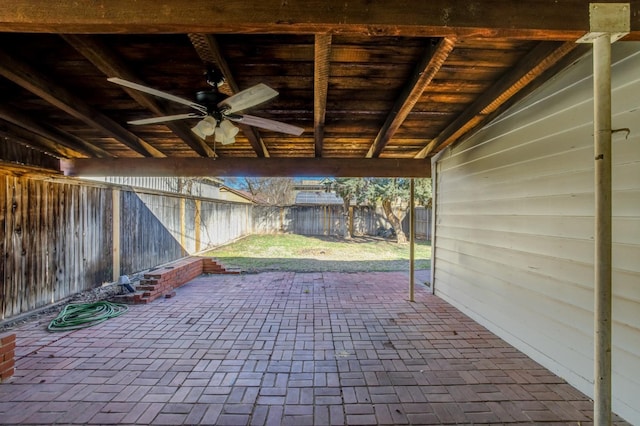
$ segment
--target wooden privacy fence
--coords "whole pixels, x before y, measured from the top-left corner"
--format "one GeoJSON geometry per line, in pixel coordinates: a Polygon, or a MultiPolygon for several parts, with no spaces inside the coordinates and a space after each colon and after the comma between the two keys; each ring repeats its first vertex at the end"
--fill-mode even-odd
{"type": "MultiPolygon", "coordinates": [[[[253,206],[253,233],[291,233],[303,235],[343,235],[345,223],[350,227],[352,235],[377,235],[380,228],[388,230],[392,226],[386,219],[381,210],[366,206],[353,206],[346,217],[343,212],[343,207],[339,205],[319,206],[321,205],[305,206],[295,205],[297,206],[253,206]]],[[[423,207],[418,207],[415,212],[416,216],[415,238],[431,240],[431,210],[423,207]]],[[[407,215],[403,221],[404,232],[409,233],[409,216],[407,215]]]]}
{"type": "Polygon", "coordinates": [[[132,274],[179,258],[191,253],[234,240],[251,232],[251,205],[191,197],[149,192],[137,192],[130,188],[76,180],[52,181],[0,175],[0,321],[58,301],[76,293],[94,288],[105,282],[113,282],[122,274],[132,274]]]}
{"type": "MultiPolygon", "coordinates": [[[[343,215],[342,206],[305,206],[265,207],[148,190],[136,191],[129,187],[70,179],[53,181],[0,174],[0,321],[64,299],[76,293],[97,287],[106,282],[113,282],[121,275],[130,275],[205,249],[221,245],[252,233],[293,233],[307,235],[342,235],[345,224],[350,226],[354,235],[376,235],[378,229],[390,227],[383,214],[369,207],[353,207],[347,216],[343,215]]],[[[416,217],[416,236],[430,238],[430,217],[428,211],[418,209],[416,217]]]]}

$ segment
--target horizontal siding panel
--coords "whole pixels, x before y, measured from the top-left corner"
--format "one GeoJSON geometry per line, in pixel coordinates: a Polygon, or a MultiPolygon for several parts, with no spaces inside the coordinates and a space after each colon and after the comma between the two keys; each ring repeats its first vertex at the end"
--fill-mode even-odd
{"type": "MultiPolygon", "coordinates": [[[[472,202],[473,210],[466,208],[471,213],[485,215],[510,213],[516,215],[550,215],[559,216],[563,215],[572,216],[586,216],[593,215],[595,202],[592,193],[576,193],[569,194],[550,194],[546,196],[541,196],[520,197],[517,193],[511,198],[470,200],[469,202],[448,200],[439,202],[440,213],[445,214],[455,213],[461,210],[461,206],[468,206],[472,202]]],[[[638,207],[640,203],[640,190],[628,190],[624,191],[612,191],[612,202],[616,217],[637,217],[638,207]]]]}
{"type": "Polygon", "coordinates": [[[593,194],[583,193],[579,194],[542,196],[521,198],[493,200],[484,200],[474,201],[470,203],[460,202],[439,201],[439,213],[444,215],[452,213],[459,213],[461,211],[466,211],[470,214],[493,215],[498,215],[506,213],[518,215],[544,215],[549,214],[557,216],[565,214],[571,216],[583,216],[592,215],[594,210],[594,203],[593,194]]]}
{"type": "Polygon", "coordinates": [[[468,188],[462,187],[455,182],[447,182],[441,190],[451,190],[457,187],[456,191],[450,197],[450,201],[467,201],[504,199],[512,197],[533,197],[542,195],[547,196],[553,194],[558,195],[578,193],[593,193],[594,184],[593,179],[593,169],[542,175],[533,172],[537,163],[530,163],[531,176],[527,176],[526,171],[522,169],[520,174],[512,179],[501,182],[492,181],[488,182],[482,180],[475,186],[473,191],[468,188]],[[553,182],[553,188],[547,187],[553,182]]]}
{"type": "MultiPolygon", "coordinates": [[[[481,229],[487,231],[516,233],[517,234],[547,236],[562,238],[582,239],[593,240],[593,230],[588,229],[593,223],[593,217],[565,216],[557,216],[505,215],[498,216],[494,215],[466,214],[451,214],[438,217],[438,226],[443,227],[451,227],[473,229],[481,229]]],[[[620,228],[621,233],[633,226],[635,221],[629,220],[627,225],[620,228]]]]}
{"type": "MultiPolygon", "coordinates": [[[[565,303],[590,315],[593,305],[593,291],[588,287],[589,282],[582,282],[571,277],[548,276],[549,269],[542,268],[546,265],[553,266],[553,257],[546,258],[538,257],[529,262],[524,253],[518,255],[507,251],[481,245],[467,244],[451,244],[451,249],[446,248],[443,254],[443,260],[455,260],[458,265],[462,265],[466,268],[478,268],[481,272],[484,266],[492,268],[483,272],[484,278],[507,281],[513,286],[513,290],[523,290],[529,293],[534,293],[551,300],[565,303]]],[[[588,333],[592,332],[589,326],[588,333]]],[[[445,242],[443,247],[447,247],[445,242]]]]}
{"type": "MultiPolygon", "coordinates": [[[[474,229],[481,229],[488,231],[507,232],[521,234],[529,234],[562,238],[581,239],[593,240],[593,217],[583,216],[567,216],[549,215],[541,216],[519,215],[503,215],[499,216],[474,214],[452,214],[438,217],[438,225],[444,227],[452,227],[474,229]]],[[[640,217],[616,217],[612,225],[613,240],[620,244],[634,244],[640,240],[640,217]]]]}
{"type": "MultiPolygon", "coordinates": [[[[564,261],[575,262],[587,265],[593,271],[594,247],[593,240],[572,239],[564,237],[529,234],[521,234],[513,232],[499,232],[485,230],[479,227],[464,228],[460,227],[447,227],[441,225],[439,237],[444,239],[449,238],[461,241],[481,241],[483,245],[499,247],[523,253],[548,257],[549,253],[554,253],[553,258],[564,261]]],[[[640,257],[640,247],[636,245],[614,243],[612,247],[613,255],[613,270],[628,271],[636,271],[640,257]]]]}

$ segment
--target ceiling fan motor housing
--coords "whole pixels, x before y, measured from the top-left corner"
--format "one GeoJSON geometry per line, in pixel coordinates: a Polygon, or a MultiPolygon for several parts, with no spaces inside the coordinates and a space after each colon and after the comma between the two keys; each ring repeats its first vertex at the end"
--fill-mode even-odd
{"type": "Polygon", "coordinates": [[[228,96],[214,90],[211,91],[203,91],[197,92],[196,97],[196,102],[206,107],[207,108],[207,112],[215,117],[216,113],[220,115],[220,111],[217,106],[220,102],[228,97],[228,96]]]}

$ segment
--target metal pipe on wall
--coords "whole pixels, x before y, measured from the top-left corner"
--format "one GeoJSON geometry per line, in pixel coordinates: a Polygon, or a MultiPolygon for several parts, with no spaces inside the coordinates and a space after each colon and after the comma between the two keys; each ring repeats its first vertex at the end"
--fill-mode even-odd
{"type": "Polygon", "coordinates": [[[611,373],[612,293],[612,206],[611,196],[612,190],[611,129],[611,43],[610,34],[605,33],[593,40],[594,96],[594,143],[595,165],[595,274],[594,331],[594,425],[611,425],[611,373]]]}

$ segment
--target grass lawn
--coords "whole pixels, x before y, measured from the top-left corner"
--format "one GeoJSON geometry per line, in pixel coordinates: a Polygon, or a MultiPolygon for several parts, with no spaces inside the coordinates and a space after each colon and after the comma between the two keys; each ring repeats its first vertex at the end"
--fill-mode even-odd
{"type": "MultiPolygon", "coordinates": [[[[393,241],[374,237],[357,237],[350,240],[345,240],[335,237],[307,236],[291,234],[279,234],[277,235],[251,235],[237,242],[209,251],[204,255],[218,258],[226,267],[237,268],[247,272],[272,271],[294,271],[299,272],[332,271],[348,272],[409,270],[409,244],[399,245],[393,241]]],[[[431,245],[426,241],[415,241],[415,269],[426,269],[430,268],[431,245]]]]}

